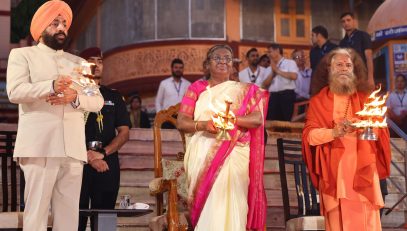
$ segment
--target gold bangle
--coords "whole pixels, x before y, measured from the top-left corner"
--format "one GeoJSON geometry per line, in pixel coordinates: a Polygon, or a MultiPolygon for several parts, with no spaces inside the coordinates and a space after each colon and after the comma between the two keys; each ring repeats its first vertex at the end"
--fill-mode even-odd
{"type": "Polygon", "coordinates": [[[195,126],[194,126],[196,133],[198,130],[198,121],[195,121],[195,126]]]}

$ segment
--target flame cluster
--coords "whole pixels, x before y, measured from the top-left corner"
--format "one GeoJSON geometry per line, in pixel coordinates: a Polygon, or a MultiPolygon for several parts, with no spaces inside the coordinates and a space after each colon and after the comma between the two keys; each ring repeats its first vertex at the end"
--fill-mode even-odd
{"type": "Polygon", "coordinates": [[[387,127],[386,120],[384,116],[387,110],[387,108],[385,105],[388,94],[381,96],[376,95],[382,90],[380,86],[378,89],[372,92],[364,106],[363,110],[355,113],[361,117],[361,120],[352,124],[354,126],[360,128],[364,128],[368,127],[379,128],[387,127]]]}
{"type": "Polygon", "coordinates": [[[85,61],[82,61],[81,66],[81,74],[84,76],[93,76],[94,74],[94,70],[96,66],[94,63],[90,63],[85,61]]]}
{"type": "Polygon", "coordinates": [[[96,65],[94,63],[90,63],[85,61],[82,61],[80,69],[80,74],[83,75],[79,77],[79,82],[83,85],[81,86],[96,85],[95,81],[89,78],[90,76],[94,76],[94,69],[96,65]]]}
{"type": "Polygon", "coordinates": [[[234,128],[234,126],[235,114],[230,110],[229,110],[227,105],[232,103],[232,101],[228,99],[226,101],[225,99],[225,104],[221,104],[220,102],[216,100],[215,102],[217,106],[215,107],[214,105],[210,104],[209,103],[209,107],[213,113],[211,117],[215,127],[220,128],[218,129],[230,130],[234,128]],[[222,108],[220,110],[216,109],[218,108],[222,108]]]}
{"type": "Polygon", "coordinates": [[[85,88],[86,87],[90,86],[91,87],[97,86],[96,82],[92,79],[91,79],[88,77],[94,76],[92,71],[94,70],[95,64],[84,61],[82,61],[81,65],[78,67],[74,68],[74,72],[78,74],[75,78],[72,78],[72,81],[81,87],[85,88]]]}

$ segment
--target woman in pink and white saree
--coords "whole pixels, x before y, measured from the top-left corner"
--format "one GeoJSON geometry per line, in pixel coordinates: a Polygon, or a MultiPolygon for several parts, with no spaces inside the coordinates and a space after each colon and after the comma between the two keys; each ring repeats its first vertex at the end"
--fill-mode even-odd
{"type": "Polygon", "coordinates": [[[225,231],[263,230],[265,226],[266,214],[266,200],[263,182],[264,156],[264,121],[266,117],[268,93],[251,84],[228,81],[229,74],[232,69],[232,49],[226,45],[216,45],[208,51],[206,62],[210,75],[209,80],[198,80],[189,87],[182,101],[177,121],[179,129],[189,133],[184,161],[188,184],[188,198],[191,222],[195,230],[210,231],[226,230],[225,231]],[[232,101],[230,109],[235,115],[234,124],[234,129],[229,130],[230,140],[221,140],[216,138],[218,130],[214,125],[212,119],[215,110],[225,110],[225,100],[232,101]]]}

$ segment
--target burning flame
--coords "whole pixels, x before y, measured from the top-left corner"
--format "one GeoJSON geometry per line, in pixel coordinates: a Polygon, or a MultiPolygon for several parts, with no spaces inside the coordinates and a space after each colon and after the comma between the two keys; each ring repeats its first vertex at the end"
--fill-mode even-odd
{"type": "Polygon", "coordinates": [[[377,95],[381,90],[381,86],[379,86],[379,88],[373,92],[372,92],[364,106],[363,110],[355,113],[360,116],[363,120],[353,123],[352,125],[356,127],[361,128],[371,127],[380,128],[387,127],[387,124],[384,116],[387,110],[387,107],[385,106],[386,100],[388,96],[388,93],[382,96],[377,96],[377,95]]]}
{"type": "Polygon", "coordinates": [[[382,128],[387,127],[387,124],[384,118],[381,122],[379,121],[372,122],[371,120],[362,120],[358,122],[351,124],[354,126],[358,128],[364,128],[369,127],[382,128]]]}
{"type": "Polygon", "coordinates": [[[96,66],[94,63],[90,63],[85,61],[82,61],[81,66],[81,70],[82,68],[81,74],[83,74],[85,76],[92,76],[94,75],[92,71],[93,67],[96,66]]]}
{"type": "Polygon", "coordinates": [[[77,80],[73,79],[71,80],[75,83],[82,87],[90,86],[94,86],[97,85],[95,81],[89,78],[91,76],[93,76],[92,71],[94,68],[95,64],[84,61],[82,61],[80,67],[73,69],[76,71],[80,74],[77,78],[77,80]]]}

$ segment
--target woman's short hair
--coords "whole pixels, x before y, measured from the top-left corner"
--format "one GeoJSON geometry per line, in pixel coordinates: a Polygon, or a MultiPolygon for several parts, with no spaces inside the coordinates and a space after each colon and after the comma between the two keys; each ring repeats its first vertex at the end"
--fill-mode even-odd
{"type": "MultiPolygon", "coordinates": [[[[205,67],[207,69],[213,54],[216,50],[222,49],[226,49],[227,50],[231,53],[232,57],[230,58],[233,58],[233,51],[231,47],[229,45],[225,44],[216,44],[209,49],[207,53],[206,58],[203,63],[203,64],[205,67]]],[[[209,73],[203,77],[205,77],[205,79],[209,79],[210,77],[210,73],[209,73]]]]}
{"type": "Polygon", "coordinates": [[[212,56],[215,51],[220,49],[224,49],[228,50],[231,53],[232,57],[230,58],[233,58],[233,51],[231,47],[229,45],[225,44],[217,44],[215,45],[209,49],[206,56],[206,60],[205,60],[207,63],[208,64],[212,56]]]}

